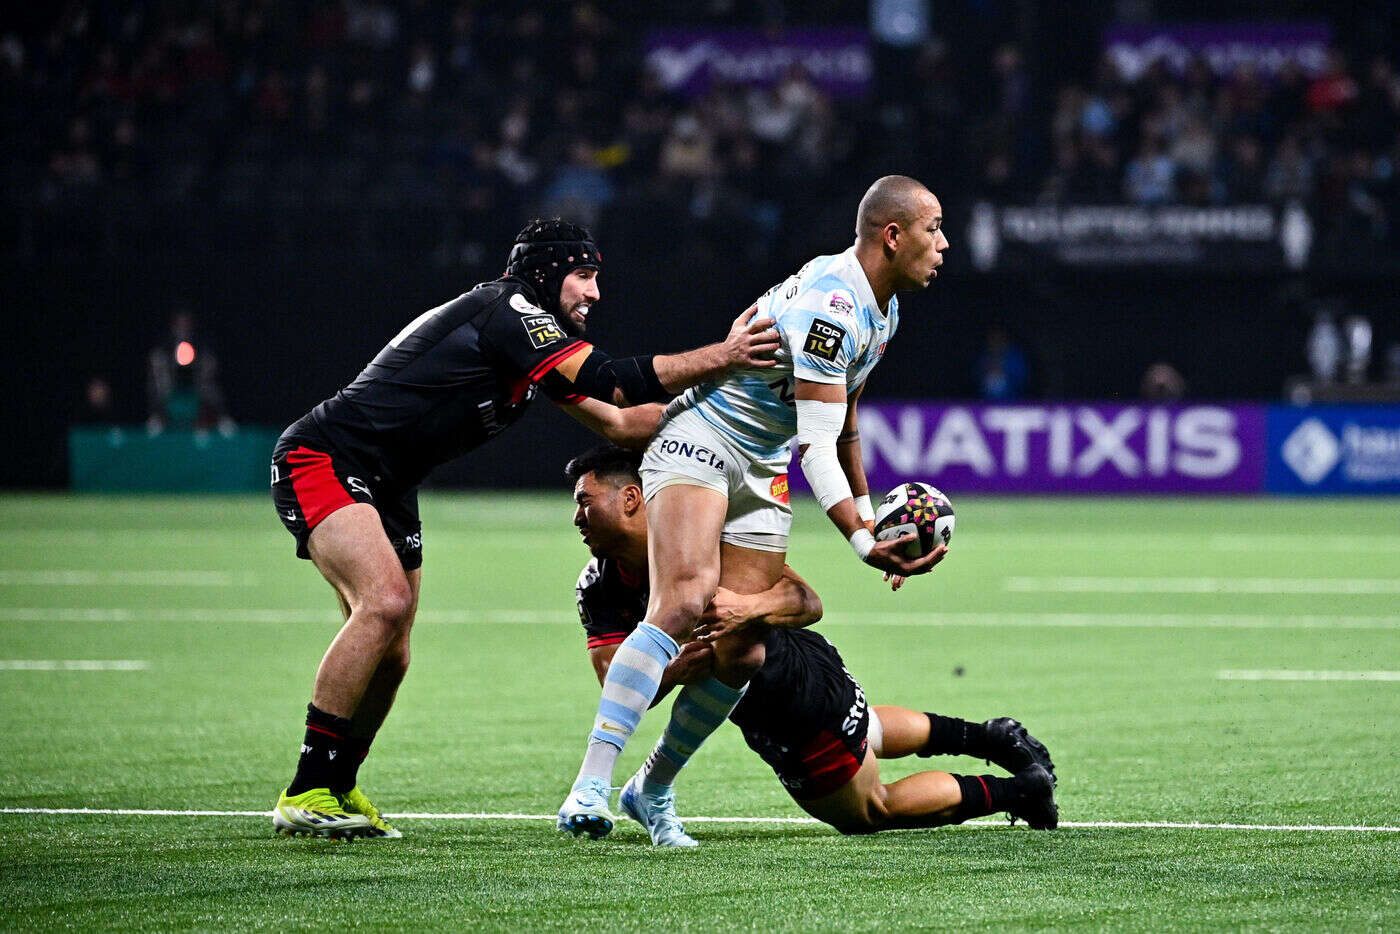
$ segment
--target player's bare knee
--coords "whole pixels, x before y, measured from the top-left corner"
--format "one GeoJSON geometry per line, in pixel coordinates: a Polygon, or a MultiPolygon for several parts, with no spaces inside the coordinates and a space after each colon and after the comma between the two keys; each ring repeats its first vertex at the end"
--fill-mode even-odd
{"type": "Polygon", "coordinates": [[[880,830],[888,823],[890,815],[882,793],[874,793],[855,805],[850,812],[832,825],[843,835],[869,834],[880,830]]]}
{"type": "Polygon", "coordinates": [[[712,583],[707,589],[703,581],[693,578],[670,589],[666,597],[659,603],[659,611],[649,621],[677,639],[688,637],[713,597],[715,587],[712,583]]]}
{"type": "Polygon", "coordinates": [[[362,604],[366,616],[373,618],[383,626],[392,638],[399,638],[406,634],[412,623],[414,604],[413,592],[406,579],[393,580],[391,579],[372,589],[365,597],[362,604]]]}

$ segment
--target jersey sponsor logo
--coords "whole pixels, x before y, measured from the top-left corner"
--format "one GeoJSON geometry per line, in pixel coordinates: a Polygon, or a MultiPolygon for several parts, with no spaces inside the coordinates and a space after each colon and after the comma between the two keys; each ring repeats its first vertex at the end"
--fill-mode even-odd
{"type": "Polygon", "coordinates": [[[774,499],[782,503],[789,503],[790,497],[788,475],[784,474],[774,478],[770,485],[770,492],[774,499]]]}
{"type": "Polygon", "coordinates": [[[514,293],[509,297],[508,304],[512,308],[521,314],[544,314],[542,309],[532,304],[522,295],[518,293],[514,293]]]}
{"type": "Polygon", "coordinates": [[[804,342],[804,352],[812,356],[834,362],[839,354],[846,332],[844,328],[815,317],[804,342]]]}
{"type": "Polygon", "coordinates": [[[546,313],[522,315],[521,321],[527,333],[534,348],[542,349],[553,342],[568,337],[554,318],[546,313]]]}
{"type": "Polygon", "coordinates": [[[713,467],[718,470],[724,470],[725,466],[724,459],[706,447],[672,439],[665,439],[657,442],[657,449],[659,453],[676,455],[685,458],[693,458],[699,462],[713,467]]]}
{"type": "Polygon", "coordinates": [[[850,317],[856,308],[856,303],[853,293],[843,289],[838,289],[829,294],[826,303],[826,309],[836,315],[850,317]]]}

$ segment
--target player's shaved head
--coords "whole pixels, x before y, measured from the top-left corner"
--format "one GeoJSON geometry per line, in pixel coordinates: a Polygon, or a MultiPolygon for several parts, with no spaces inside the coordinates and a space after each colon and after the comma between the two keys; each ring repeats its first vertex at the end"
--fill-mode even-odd
{"type": "Polygon", "coordinates": [[[903,230],[911,227],[923,213],[933,195],[922,183],[910,177],[901,175],[889,175],[875,181],[861,199],[858,210],[856,232],[858,239],[877,239],[888,224],[897,223],[903,230]]]}

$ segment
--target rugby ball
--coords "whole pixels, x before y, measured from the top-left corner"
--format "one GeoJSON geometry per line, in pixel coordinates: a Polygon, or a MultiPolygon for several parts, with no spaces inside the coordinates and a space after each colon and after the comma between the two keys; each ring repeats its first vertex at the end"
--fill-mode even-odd
{"type": "Polygon", "coordinates": [[[877,540],[883,541],[897,538],[912,531],[917,537],[904,548],[908,558],[921,557],[940,545],[949,545],[954,529],[955,517],[953,508],[947,497],[935,487],[921,482],[907,482],[891,490],[876,507],[874,533],[877,540]]]}

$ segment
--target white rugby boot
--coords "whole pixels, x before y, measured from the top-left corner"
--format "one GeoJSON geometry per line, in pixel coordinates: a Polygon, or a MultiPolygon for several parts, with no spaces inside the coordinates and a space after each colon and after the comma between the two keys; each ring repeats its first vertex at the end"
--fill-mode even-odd
{"type": "Polygon", "coordinates": [[[558,813],[558,831],[578,836],[585,834],[596,840],[609,835],[616,821],[608,806],[610,787],[603,779],[591,776],[578,778],[558,813]]]}
{"type": "Polygon", "coordinates": [[[642,792],[642,779],[637,775],[633,775],[622,789],[620,797],[620,808],[625,815],[640,824],[648,830],[654,845],[685,848],[699,846],[698,842],[686,833],[675,811],[675,797],[672,788],[661,794],[642,792]]]}

